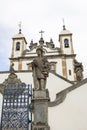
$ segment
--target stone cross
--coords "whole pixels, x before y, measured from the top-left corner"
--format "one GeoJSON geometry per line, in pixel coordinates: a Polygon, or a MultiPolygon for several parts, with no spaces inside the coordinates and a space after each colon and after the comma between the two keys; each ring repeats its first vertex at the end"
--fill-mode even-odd
{"type": "Polygon", "coordinates": [[[38,33],[41,33],[41,39],[43,36],[44,30],[43,32],[42,30],[38,33]]]}
{"type": "Polygon", "coordinates": [[[19,34],[21,34],[21,26],[22,22],[19,22],[18,27],[19,25],[19,34]]]}

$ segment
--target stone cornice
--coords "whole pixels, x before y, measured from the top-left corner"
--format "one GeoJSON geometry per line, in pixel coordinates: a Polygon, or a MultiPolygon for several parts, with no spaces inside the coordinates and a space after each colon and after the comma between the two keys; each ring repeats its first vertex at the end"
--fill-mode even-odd
{"type": "Polygon", "coordinates": [[[14,39],[20,40],[18,39],[24,39],[24,40],[27,45],[27,42],[25,38],[26,37],[14,37],[11,39],[15,40],[14,39]]]}
{"type": "MultiPolygon", "coordinates": [[[[64,58],[71,58],[72,56],[72,58],[76,57],[76,54],[72,54],[68,55],[64,54],[60,54],[56,55],[46,55],[46,57],[50,59],[51,58],[61,58],[59,57],[64,58]]],[[[33,59],[37,56],[32,56],[28,57],[30,56],[26,57],[22,56],[21,57],[13,58],[8,58],[11,60],[19,61],[17,60],[21,59],[25,60],[24,59],[26,60],[33,59]]]]}
{"type": "Polygon", "coordinates": [[[4,80],[5,81],[1,84],[0,85],[0,93],[2,93],[3,95],[4,87],[6,85],[15,84],[13,85],[18,84],[22,84],[24,82],[21,82],[21,81],[15,73],[17,71],[12,70],[8,71],[9,73],[8,78],[4,80]]]}
{"type": "Polygon", "coordinates": [[[71,33],[67,34],[59,34],[59,36],[69,36],[73,34],[71,33]]]}

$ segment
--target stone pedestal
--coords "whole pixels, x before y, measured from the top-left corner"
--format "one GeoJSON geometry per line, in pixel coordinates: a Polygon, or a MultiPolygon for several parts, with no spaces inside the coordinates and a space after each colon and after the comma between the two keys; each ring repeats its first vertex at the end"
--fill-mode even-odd
{"type": "Polygon", "coordinates": [[[45,90],[34,90],[33,95],[32,104],[33,102],[33,108],[34,116],[34,120],[32,124],[32,130],[50,130],[49,126],[48,125],[48,107],[49,97],[49,93],[47,89],[45,90]]]}

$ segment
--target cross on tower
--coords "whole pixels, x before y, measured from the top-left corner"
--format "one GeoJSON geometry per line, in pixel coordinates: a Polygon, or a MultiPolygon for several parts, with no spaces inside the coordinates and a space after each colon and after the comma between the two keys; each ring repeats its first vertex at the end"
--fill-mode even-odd
{"type": "Polygon", "coordinates": [[[66,30],[65,26],[65,22],[63,17],[62,22],[63,20],[63,30],[66,30]]]}
{"type": "Polygon", "coordinates": [[[44,30],[43,32],[42,30],[38,33],[41,33],[41,39],[43,36],[44,30]]]}
{"type": "Polygon", "coordinates": [[[19,27],[19,34],[21,34],[21,23],[20,21],[18,25],[19,27]]]}

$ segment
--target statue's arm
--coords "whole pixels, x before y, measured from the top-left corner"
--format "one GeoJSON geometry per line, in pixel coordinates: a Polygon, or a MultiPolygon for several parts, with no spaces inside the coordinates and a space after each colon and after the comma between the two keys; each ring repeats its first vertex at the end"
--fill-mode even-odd
{"type": "Polygon", "coordinates": [[[31,62],[32,69],[34,69],[37,65],[37,64],[36,60],[33,60],[33,62],[31,62]]]}

